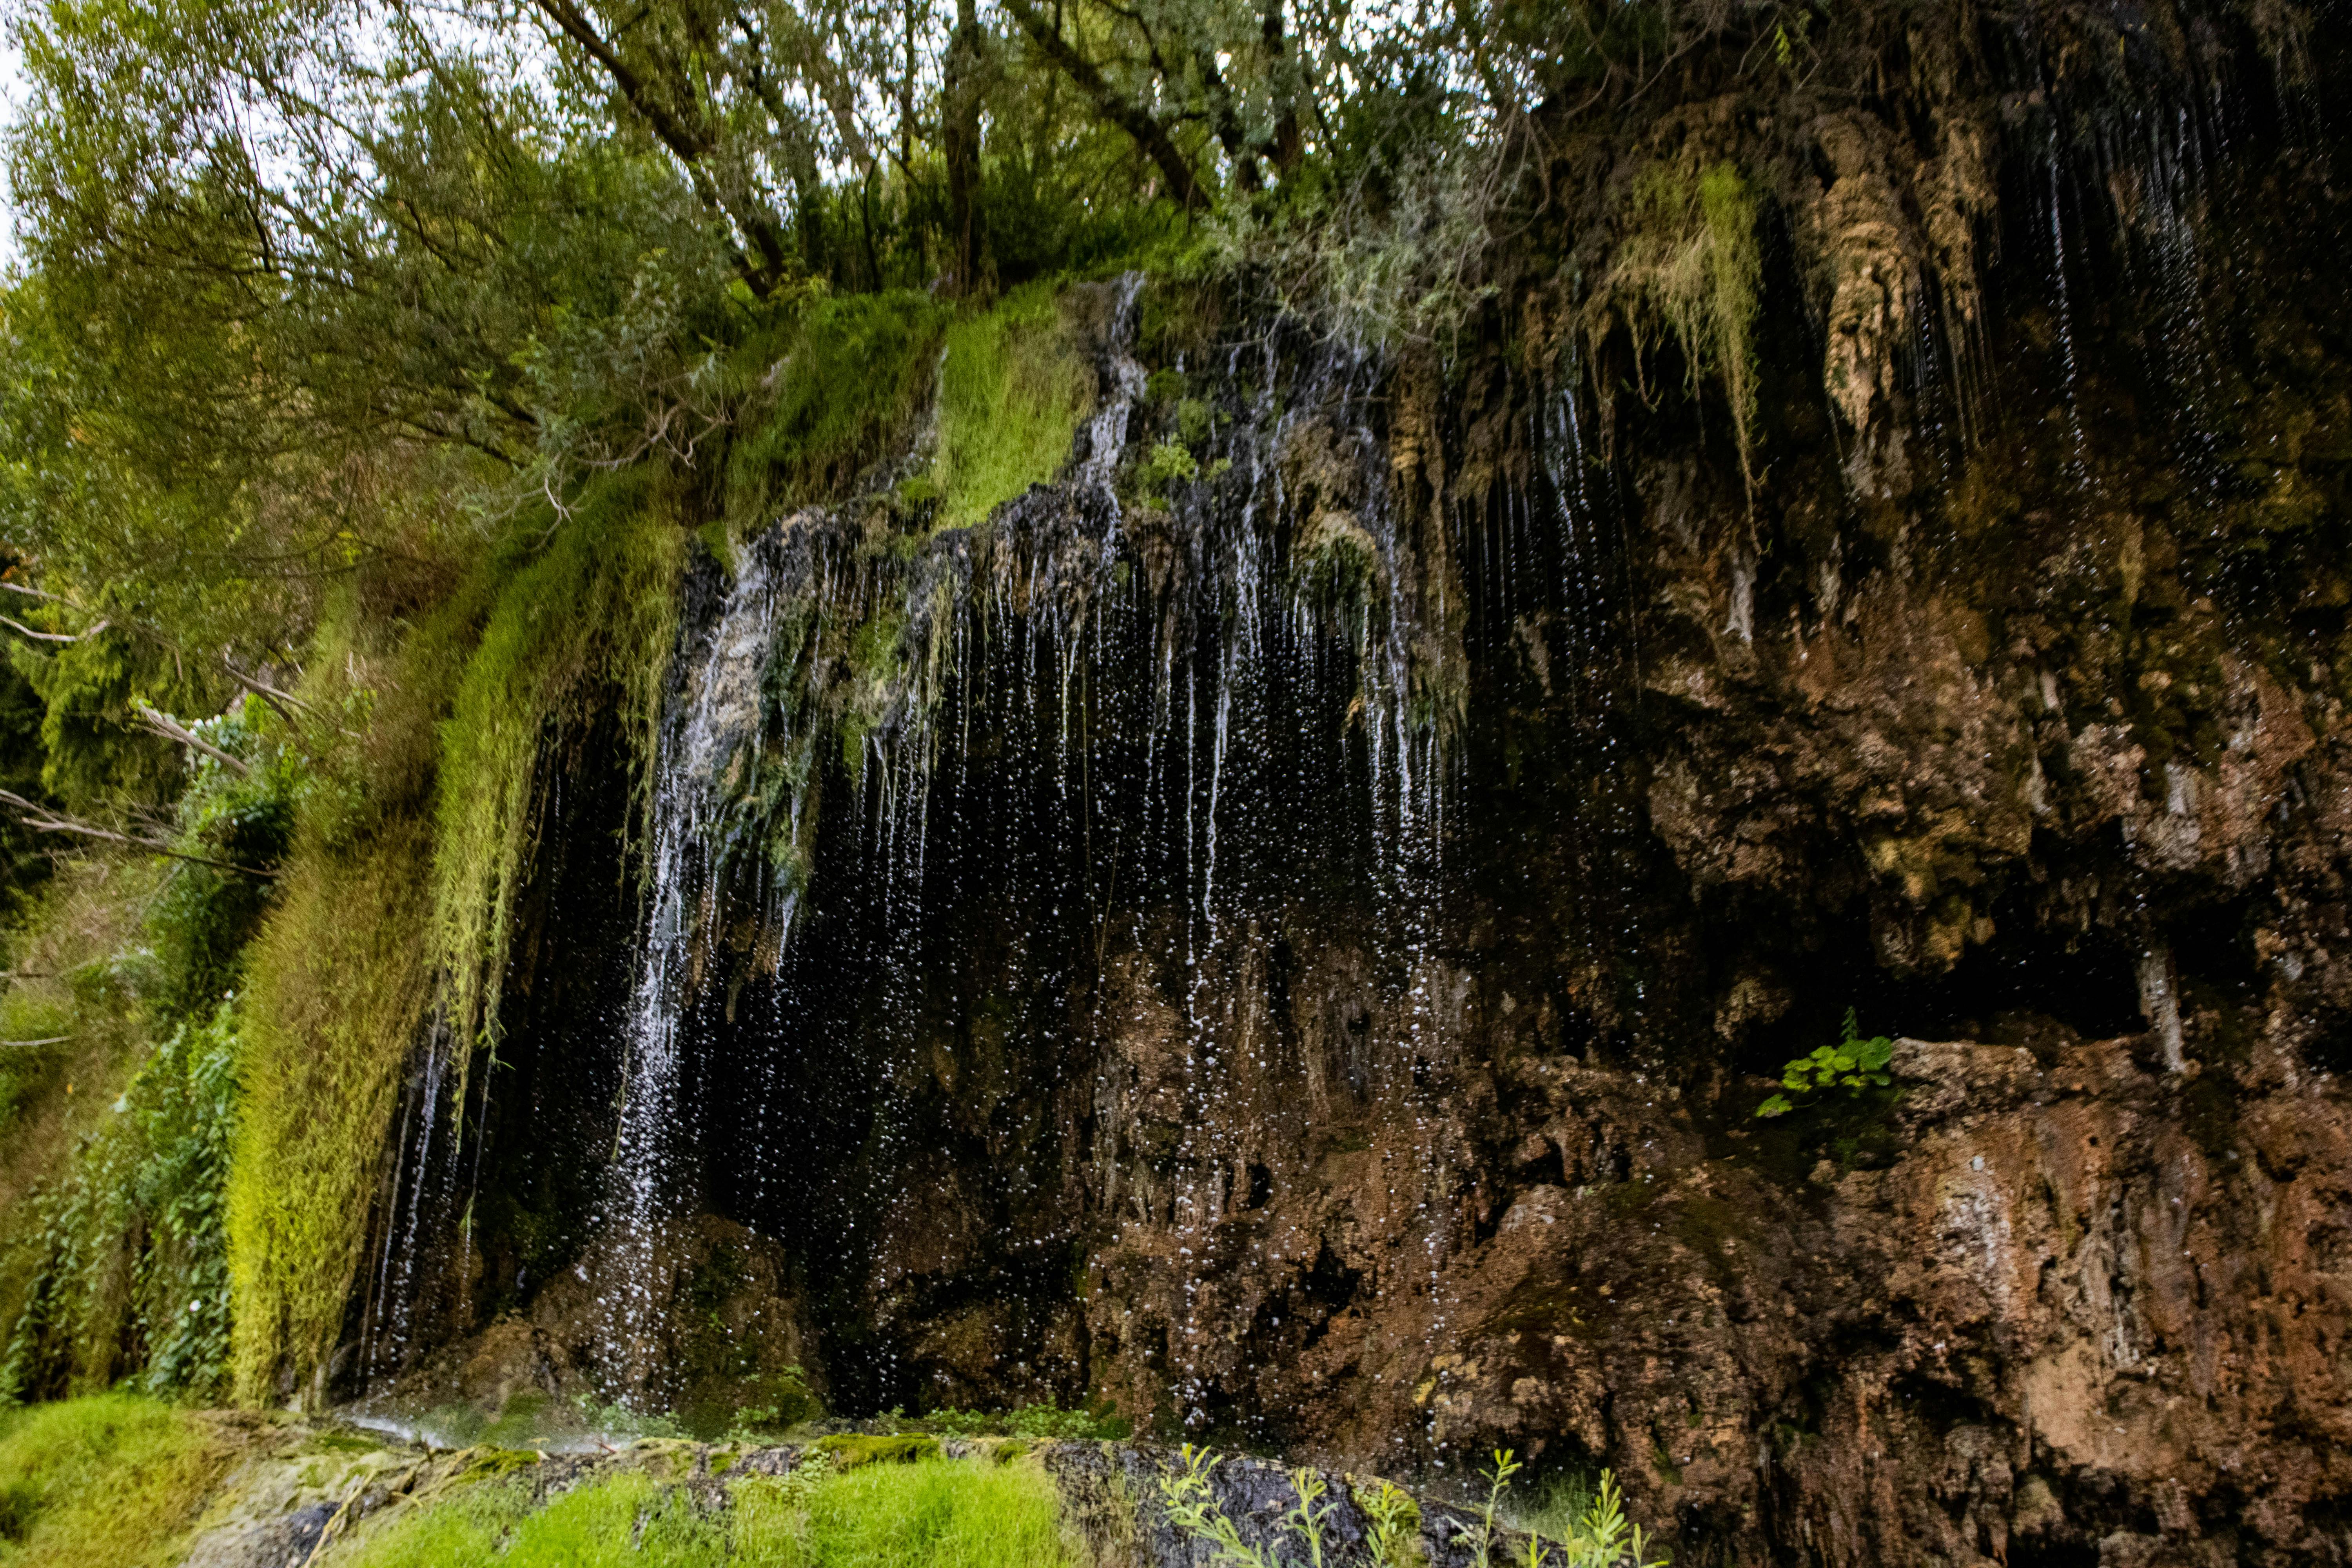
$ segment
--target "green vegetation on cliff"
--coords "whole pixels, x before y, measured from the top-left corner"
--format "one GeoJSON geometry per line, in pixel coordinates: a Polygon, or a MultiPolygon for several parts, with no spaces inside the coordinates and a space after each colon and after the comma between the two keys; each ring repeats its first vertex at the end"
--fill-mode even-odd
{"type": "Polygon", "coordinates": [[[16,1568],[169,1568],[182,1561],[191,1531],[242,1444],[210,1419],[126,1394],[108,1394],[0,1415],[0,1562],[16,1568]]]}

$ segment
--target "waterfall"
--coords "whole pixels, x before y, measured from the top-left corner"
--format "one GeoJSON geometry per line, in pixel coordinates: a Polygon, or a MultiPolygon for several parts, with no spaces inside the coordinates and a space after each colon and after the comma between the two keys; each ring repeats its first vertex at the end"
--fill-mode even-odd
{"type": "MultiPolygon", "coordinates": [[[[771,571],[764,552],[751,551],[664,718],[651,788],[646,850],[647,908],[634,989],[624,1025],[624,1089],[600,1245],[608,1251],[600,1326],[604,1374],[626,1402],[660,1373],[649,1344],[659,1316],[669,1309],[670,1234],[692,1176],[679,1108],[681,1026],[693,1002],[701,951],[721,885],[711,873],[712,834],[751,782],[749,763],[758,752],[767,708],[761,697],[775,607],[771,571]]],[[[787,892],[782,935],[787,936],[796,902],[787,892]]]]}

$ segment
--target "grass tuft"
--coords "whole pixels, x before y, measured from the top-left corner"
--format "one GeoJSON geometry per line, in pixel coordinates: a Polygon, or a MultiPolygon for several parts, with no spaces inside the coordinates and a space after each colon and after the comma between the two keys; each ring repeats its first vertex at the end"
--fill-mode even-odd
{"type": "Polygon", "coordinates": [[[743,1543],[738,1561],[749,1568],[1064,1568],[1069,1562],[1060,1533],[1056,1502],[1050,1480],[1034,1465],[986,1466],[932,1458],[905,1466],[875,1464],[826,1478],[809,1493],[804,1521],[782,1519],[743,1543]]]}
{"type": "Polygon", "coordinates": [[[181,1561],[187,1534],[241,1446],[222,1428],[185,1412],[127,1394],[109,1394],[28,1408],[0,1421],[0,1561],[14,1568],[157,1568],[181,1561]]]}
{"type": "Polygon", "coordinates": [[[956,323],[948,330],[940,395],[940,439],[932,477],[940,503],[937,521],[947,528],[983,522],[996,507],[1060,473],[1069,459],[1077,426],[1092,409],[1094,377],[1049,286],[1040,283],[1015,290],[992,310],[956,323]]]}

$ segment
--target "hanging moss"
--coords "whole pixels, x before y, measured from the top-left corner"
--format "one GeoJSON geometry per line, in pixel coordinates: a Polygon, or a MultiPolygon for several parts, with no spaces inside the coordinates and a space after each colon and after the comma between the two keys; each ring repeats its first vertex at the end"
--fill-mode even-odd
{"type": "Polygon", "coordinates": [[[1670,163],[1654,164],[1635,181],[1625,221],[1627,232],[1586,311],[1587,331],[1597,341],[1622,321],[1633,337],[1638,366],[1669,336],[1684,354],[1694,390],[1703,374],[1719,376],[1728,397],[1743,473],[1750,474],[1756,387],[1754,328],[1761,281],[1757,196],[1735,163],[1724,160],[1696,169],[1670,163]]]}
{"type": "Polygon", "coordinates": [[[227,1191],[235,1322],[233,1384],[243,1403],[276,1403],[299,1389],[332,1346],[362,1248],[366,1214],[407,1058],[427,1007],[431,976],[420,934],[427,928],[429,847],[421,816],[402,815],[388,821],[362,845],[297,854],[278,910],[257,942],[241,1069],[246,1096],[227,1191]]]}
{"type": "Polygon", "coordinates": [[[460,1093],[472,1049],[494,1042],[509,919],[532,844],[548,740],[615,698],[630,717],[641,767],[650,754],[675,622],[676,585],[689,534],[670,523],[662,473],[644,468],[602,480],[560,524],[522,531],[394,651],[364,649],[362,629],[332,626],[311,666],[322,675],[306,699],[320,710],[349,713],[363,730],[344,766],[307,803],[278,907],[253,951],[243,1072],[247,1099],[228,1200],[236,1318],[235,1386],[241,1400],[271,1403],[305,1389],[333,1344],[364,1237],[352,1218],[367,1211],[405,1064],[436,1007],[455,1037],[460,1093]]]}
{"type": "Polygon", "coordinates": [[[477,647],[466,664],[440,737],[433,878],[432,959],[446,979],[448,1018],[464,1051],[495,1043],[498,981],[504,970],[510,918],[535,832],[542,747],[551,735],[615,696],[635,740],[640,791],[654,750],[663,682],[675,635],[677,584],[690,534],[675,521],[666,471],[649,465],[600,479],[571,516],[554,526],[544,549],[504,571],[477,647]]]}

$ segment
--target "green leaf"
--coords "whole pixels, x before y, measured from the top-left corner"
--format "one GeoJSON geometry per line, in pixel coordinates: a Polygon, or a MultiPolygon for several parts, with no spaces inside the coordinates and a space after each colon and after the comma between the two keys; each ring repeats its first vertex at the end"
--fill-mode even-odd
{"type": "Polygon", "coordinates": [[[1755,1112],[1756,1117],[1768,1119],[1776,1118],[1794,1110],[1792,1103],[1782,1095],[1775,1094],[1759,1104],[1755,1112]]]}

